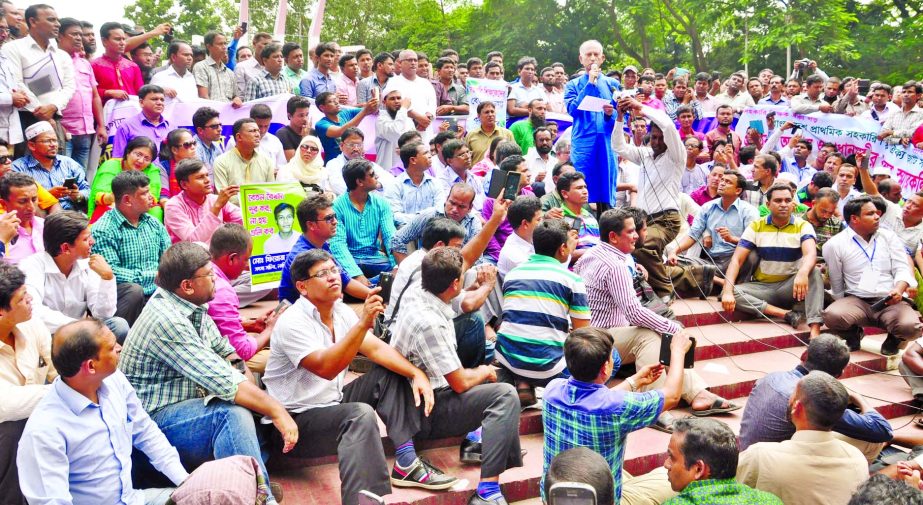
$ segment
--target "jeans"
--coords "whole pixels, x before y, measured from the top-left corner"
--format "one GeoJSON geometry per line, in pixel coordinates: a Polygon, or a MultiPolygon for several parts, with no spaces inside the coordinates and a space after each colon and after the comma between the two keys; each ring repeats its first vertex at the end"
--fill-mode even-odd
{"type": "Polygon", "coordinates": [[[259,462],[265,479],[269,482],[252,413],[247,409],[222,400],[213,399],[206,405],[202,399],[191,399],[165,407],[152,414],[151,417],[178,452],[184,466],[191,470],[208,461],[236,455],[251,456],[259,462]]]}
{"type": "Polygon", "coordinates": [[[89,155],[95,134],[86,134],[84,135],[73,135],[70,140],[66,141],[65,146],[65,155],[73,159],[86,169],[89,161],[89,155]]]}
{"type": "Polygon", "coordinates": [[[121,346],[124,342],[130,329],[128,322],[124,319],[119,317],[112,317],[104,321],[104,323],[115,336],[121,346]]]}
{"type": "Polygon", "coordinates": [[[380,273],[392,270],[394,265],[388,257],[380,257],[371,260],[367,260],[359,264],[358,265],[361,270],[363,275],[371,282],[373,287],[377,286],[380,273]]]}
{"type": "Polygon", "coordinates": [[[464,368],[475,368],[483,364],[492,362],[493,357],[493,349],[491,349],[490,360],[487,360],[485,342],[484,320],[479,311],[463,314],[453,319],[456,336],[458,356],[464,368]]]}

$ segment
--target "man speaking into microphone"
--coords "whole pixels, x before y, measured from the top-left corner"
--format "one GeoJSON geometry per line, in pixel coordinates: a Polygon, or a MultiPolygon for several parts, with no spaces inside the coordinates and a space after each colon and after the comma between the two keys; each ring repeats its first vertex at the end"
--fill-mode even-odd
{"type": "Polygon", "coordinates": [[[613,92],[622,89],[617,81],[602,74],[600,67],[605,59],[602,45],[597,40],[589,40],[581,44],[579,60],[586,70],[585,74],[568,82],[565,88],[564,98],[567,111],[573,118],[570,158],[575,168],[585,175],[589,194],[588,202],[596,204],[597,216],[614,205],[617,179],[617,159],[611,148],[610,139],[615,124],[613,100],[613,92]],[[586,97],[594,97],[609,102],[602,106],[602,110],[579,110],[586,97]]]}

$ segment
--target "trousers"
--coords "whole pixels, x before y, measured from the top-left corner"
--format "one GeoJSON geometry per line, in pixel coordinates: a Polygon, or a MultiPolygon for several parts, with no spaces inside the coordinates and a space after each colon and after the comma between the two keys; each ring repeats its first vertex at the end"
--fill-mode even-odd
{"type": "MultiPolygon", "coordinates": [[[[794,275],[783,281],[775,282],[765,282],[753,281],[735,285],[734,292],[736,303],[736,308],[742,312],[758,315],[764,312],[767,306],[771,305],[785,309],[792,309],[799,303],[794,299],[793,290],[795,277],[794,275]]],[[[824,320],[823,313],[824,289],[822,276],[819,269],[814,268],[809,276],[808,285],[808,291],[804,301],[806,319],[808,324],[822,324],[824,320]]]]}
{"type": "Polygon", "coordinates": [[[833,302],[823,313],[823,322],[830,329],[836,331],[845,331],[856,327],[875,326],[883,328],[890,334],[904,341],[914,340],[920,337],[923,332],[923,324],[920,320],[920,315],[915,308],[904,302],[886,306],[882,310],[873,311],[869,303],[855,296],[847,296],[833,302]]]}
{"type": "Polygon", "coordinates": [[[655,292],[659,296],[665,296],[673,291],[673,280],[663,260],[663,255],[665,247],[676,238],[680,230],[682,222],[679,214],[676,210],[667,212],[649,220],[647,224],[647,233],[644,243],[634,251],[633,256],[648,272],[648,281],[655,292]]]}
{"type": "Polygon", "coordinates": [[[24,429],[27,419],[0,423],[0,505],[25,505],[26,501],[21,492],[19,482],[16,460],[18,445],[24,429]]]}

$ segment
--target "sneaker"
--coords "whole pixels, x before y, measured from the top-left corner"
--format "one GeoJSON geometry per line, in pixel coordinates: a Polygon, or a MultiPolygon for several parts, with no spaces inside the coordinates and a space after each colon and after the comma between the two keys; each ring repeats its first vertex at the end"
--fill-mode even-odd
{"type": "Polygon", "coordinates": [[[795,311],[790,311],[785,314],[783,320],[793,328],[796,329],[806,321],[805,316],[803,313],[795,311]]]}
{"type": "Polygon", "coordinates": [[[414,461],[409,467],[405,468],[400,467],[396,462],[393,467],[390,479],[393,486],[400,487],[415,487],[430,490],[443,490],[451,487],[458,482],[457,478],[446,475],[439,469],[418,457],[414,461]]]}
{"type": "Polygon", "coordinates": [[[486,500],[480,497],[476,491],[468,500],[467,505],[508,505],[508,503],[502,495],[492,500],[486,500]]]}

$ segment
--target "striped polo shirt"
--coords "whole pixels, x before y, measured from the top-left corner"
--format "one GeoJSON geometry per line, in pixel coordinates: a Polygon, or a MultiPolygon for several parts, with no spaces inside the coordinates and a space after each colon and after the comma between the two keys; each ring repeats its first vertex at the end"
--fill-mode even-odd
{"type": "Polygon", "coordinates": [[[538,379],[550,378],[562,372],[566,366],[563,356],[563,346],[570,329],[570,318],[590,320],[590,314],[584,282],[580,276],[569,271],[566,266],[554,258],[533,253],[526,262],[511,270],[503,280],[503,306],[504,318],[497,335],[497,360],[517,375],[538,379]]]}
{"type": "Polygon", "coordinates": [[[565,217],[578,217],[582,220],[582,224],[578,232],[578,239],[577,250],[589,248],[599,244],[600,240],[600,233],[597,219],[585,208],[581,208],[581,212],[579,216],[571,211],[568,207],[562,205],[561,209],[565,217]]]}
{"type": "Polygon", "coordinates": [[[796,274],[800,267],[803,254],[801,244],[806,240],[816,241],[816,235],[812,225],[803,219],[792,217],[787,225],[781,228],[772,223],[772,217],[768,216],[764,219],[754,221],[744,232],[739,241],[739,246],[747,249],[756,251],[760,259],[758,268],[754,276],[755,281],[771,283],[783,281],[796,274]]]}

